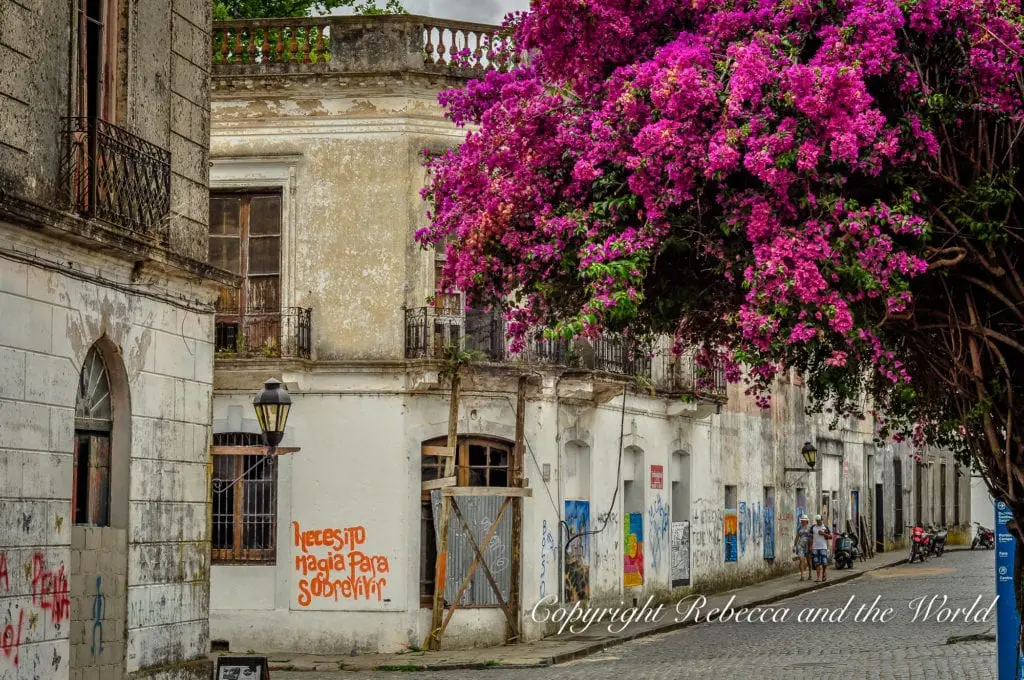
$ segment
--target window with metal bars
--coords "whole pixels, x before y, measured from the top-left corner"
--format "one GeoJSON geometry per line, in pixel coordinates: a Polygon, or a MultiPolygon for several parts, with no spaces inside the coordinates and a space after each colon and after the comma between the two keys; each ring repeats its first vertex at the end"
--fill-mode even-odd
{"type": "MultiPolygon", "coordinates": [[[[513,453],[513,444],[504,441],[480,438],[459,437],[456,453],[455,470],[457,486],[508,487],[509,483],[513,453]]],[[[435,585],[434,581],[437,556],[433,511],[429,491],[423,491],[421,498],[420,595],[422,606],[431,606],[435,585]]],[[[439,456],[422,455],[421,476],[422,481],[441,479],[444,475],[444,458],[439,456]]],[[[439,438],[422,443],[424,447],[433,446],[447,447],[447,438],[439,438]]]]}
{"type": "Polygon", "coordinates": [[[242,433],[219,433],[214,435],[214,445],[231,453],[213,453],[214,472],[212,551],[212,563],[250,563],[276,564],[277,476],[276,456],[266,456],[262,434],[242,433]]]}

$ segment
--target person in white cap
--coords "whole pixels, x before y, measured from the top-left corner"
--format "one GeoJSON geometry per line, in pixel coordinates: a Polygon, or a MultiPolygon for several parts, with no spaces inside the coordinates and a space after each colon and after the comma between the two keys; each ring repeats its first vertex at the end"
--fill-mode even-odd
{"type": "Polygon", "coordinates": [[[827,526],[822,522],[822,516],[819,514],[815,516],[815,525],[811,527],[812,539],[811,549],[812,551],[812,564],[815,568],[817,577],[815,581],[822,582],[827,580],[826,573],[826,569],[828,561],[828,547],[831,536],[831,532],[827,526]]]}
{"type": "Polygon", "coordinates": [[[799,519],[801,524],[797,529],[794,541],[793,552],[799,568],[801,582],[805,579],[804,573],[806,568],[807,573],[806,580],[810,580],[812,574],[809,561],[809,551],[812,535],[807,514],[802,514],[799,519]]]}

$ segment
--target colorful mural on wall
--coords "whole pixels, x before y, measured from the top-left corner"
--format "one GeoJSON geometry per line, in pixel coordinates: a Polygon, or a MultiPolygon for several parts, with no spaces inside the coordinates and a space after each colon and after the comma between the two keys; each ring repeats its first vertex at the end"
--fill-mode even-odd
{"type": "Polygon", "coordinates": [[[690,521],[685,521],[671,523],[671,551],[672,555],[671,582],[672,587],[678,587],[690,584],[690,565],[691,561],[690,548],[690,521]]]}
{"type": "Polygon", "coordinates": [[[643,531],[644,515],[640,513],[629,513],[624,518],[624,587],[642,586],[644,581],[643,531]]]}
{"type": "Polygon", "coordinates": [[[565,560],[564,597],[567,602],[583,601],[589,599],[590,539],[589,501],[567,500],[565,504],[565,522],[567,526],[565,560]]]}
{"type": "Polygon", "coordinates": [[[724,515],[724,562],[734,562],[738,561],[738,514],[736,508],[726,508],[724,515]]]}

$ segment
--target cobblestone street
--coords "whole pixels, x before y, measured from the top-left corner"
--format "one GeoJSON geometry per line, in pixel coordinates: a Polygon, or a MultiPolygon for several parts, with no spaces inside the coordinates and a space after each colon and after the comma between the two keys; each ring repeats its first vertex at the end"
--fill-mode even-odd
{"type": "Polygon", "coordinates": [[[593,680],[639,678],[674,680],[683,678],[772,680],[817,678],[858,679],[921,678],[988,679],[996,677],[994,633],[995,608],[986,622],[934,621],[943,594],[953,609],[970,607],[978,596],[983,596],[975,612],[982,612],[991,605],[994,593],[993,552],[956,551],[924,564],[904,565],[869,573],[852,581],[777,603],[773,606],[791,610],[786,623],[711,623],[633,641],[581,660],[554,667],[525,670],[499,669],[450,672],[293,673],[273,672],[274,680],[319,680],[427,677],[438,680],[466,680],[481,677],[491,680],[593,680]],[[841,609],[852,595],[855,599],[842,623],[796,622],[796,617],[805,607],[841,609]],[[870,605],[879,596],[878,607],[894,609],[888,623],[851,621],[859,605],[870,605]],[[927,601],[914,622],[916,598],[940,595],[928,620],[923,622],[927,601]],[[956,641],[967,636],[979,636],[983,639],[956,641]]]}

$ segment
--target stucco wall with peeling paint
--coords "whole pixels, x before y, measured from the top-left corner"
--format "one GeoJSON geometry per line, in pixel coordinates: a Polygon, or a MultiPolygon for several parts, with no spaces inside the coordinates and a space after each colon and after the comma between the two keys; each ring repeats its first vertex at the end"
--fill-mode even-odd
{"type": "Polygon", "coordinates": [[[422,149],[441,149],[457,144],[464,134],[443,120],[436,102],[436,90],[423,85],[381,87],[379,82],[355,82],[342,90],[327,85],[316,93],[271,91],[256,98],[244,93],[214,92],[212,149],[214,189],[218,189],[218,165],[240,158],[273,164],[276,158],[294,157],[294,221],[284,220],[285,240],[294,244],[291,260],[291,275],[282,279],[283,296],[292,295],[296,305],[313,309],[313,355],[318,360],[359,359],[401,359],[404,351],[404,306],[423,306],[432,284],[431,256],[412,243],[414,231],[425,224],[425,207],[419,195],[425,173],[420,166],[422,149]]]}

